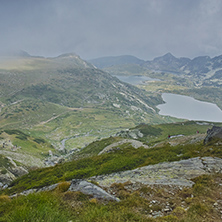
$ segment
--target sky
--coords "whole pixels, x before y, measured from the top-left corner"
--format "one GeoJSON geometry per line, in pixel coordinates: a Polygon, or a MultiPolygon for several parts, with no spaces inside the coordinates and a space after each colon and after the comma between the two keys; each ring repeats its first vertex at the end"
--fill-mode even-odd
{"type": "Polygon", "coordinates": [[[145,60],[150,60],[154,58],[170,52],[177,57],[186,57],[193,58],[197,56],[206,55],[212,57],[217,56],[222,54],[222,0],[0,0],[0,52],[16,50],[23,50],[32,55],[36,55],[48,57],[72,52],[77,54],[84,59],[90,59],[107,56],[132,55],[145,60]]]}

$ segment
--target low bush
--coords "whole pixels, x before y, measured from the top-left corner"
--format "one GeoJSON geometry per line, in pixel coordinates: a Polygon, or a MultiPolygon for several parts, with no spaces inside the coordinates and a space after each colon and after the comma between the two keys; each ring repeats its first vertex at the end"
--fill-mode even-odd
{"type": "Polygon", "coordinates": [[[69,188],[71,183],[69,182],[65,182],[67,181],[59,183],[57,187],[56,188],[57,191],[60,192],[66,192],[69,188]]]}

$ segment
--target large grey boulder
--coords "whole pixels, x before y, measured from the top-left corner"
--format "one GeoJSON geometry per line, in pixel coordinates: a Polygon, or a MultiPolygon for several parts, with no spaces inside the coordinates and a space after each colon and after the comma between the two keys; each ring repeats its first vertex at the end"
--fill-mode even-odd
{"type": "Polygon", "coordinates": [[[103,199],[116,201],[120,201],[119,199],[111,195],[101,188],[96,185],[93,184],[84,180],[78,179],[73,179],[69,189],[69,191],[79,191],[87,195],[91,195],[95,198],[99,199],[103,199]]]}
{"type": "Polygon", "coordinates": [[[205,139],[204,140],[204,144],[206,144],[211,141],[211,140],[215,138],[216,139],[221,139],[222,141],[222,127],[219,127],[213,126],[212,129],[208,129],[207,131],[207,135],[205,139]]]}

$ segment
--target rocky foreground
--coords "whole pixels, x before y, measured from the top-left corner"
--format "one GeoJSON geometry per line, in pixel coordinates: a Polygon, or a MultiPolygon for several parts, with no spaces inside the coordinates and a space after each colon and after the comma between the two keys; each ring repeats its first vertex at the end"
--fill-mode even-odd
{"type": "MultiPolygon", "coordinates": [[[[202,158],[198,157],[185,160],[178,161],[172,162],[166,162],[158,164],[141,167],[133,170],[129,170],[110,174],[106,175],[95,176],[88,179],[90,181],[95,181],[100,187],[84,180],[76,179],[73,180],[69,189],[71,191],[80,191],[88,195],[92,195],[93,197],[102,199],[106,199],[109,195],[108,193],[104,193],[101,188],[109,188],[112,184],[116,183],[129,183],[135,187],[143,185],[151,185],[178,186],[178,188],[188,187],[192,187],[193,183],[192,179],[205,174],[222,173],[222,159],[220,158],[206,157],[202,158]]],[[[43,191],[47,191],[55,189],[59,184],[55,184],[50,186],[39,189],[33,189],[19,193],[22,195],[26,195],[30,193],[43,191]]],[[[115,199],[115,197],[107,199],[115,199]]]]}

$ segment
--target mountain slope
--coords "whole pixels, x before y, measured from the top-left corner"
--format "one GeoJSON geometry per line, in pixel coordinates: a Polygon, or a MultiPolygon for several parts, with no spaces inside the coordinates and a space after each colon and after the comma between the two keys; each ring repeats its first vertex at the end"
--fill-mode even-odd
{"type": "MultiPolygon", "coordinates": [[[[90,64],[82,60],[77,56],[73,54],[66,54],[55,58],[23,58],[17,59],[21,66],[16,69],[8,64],[8,70],[4,70],[4,63],[1,72],[0,70],[1,83],[0,88],[1,92],[1,98],[2,102],[14,102],[26,98],[33,98],[64,105],[66,106],[73,107],[88,106],[98,104],[111,104],[120,100],[120,104],[129,106],[133,105],[149,111],[148,104],[149,100],[142,91],[134,87],[121,82],[119,80],[100,70],[95,68],[90,64]],[[31,69],[26,70],[26,66],[31,69]]],[[[14,60],[9,62],[13,64],[14,60]]]]}
{"type": "MultiPolygon", "coordinates": [[[[40,158],[41,164],[55,164],[60,160],[56,155],[65,155],[78,149],[99,138],[109,136],[116,133],[121,129],[128,128],[142,122],[150,122],[154,123],[171,121],[175,118],[163,118],[158,115],[156,105],[163,102],[159,94],[148,93],[144,90],[141,90],[134,86],[124,83],[107,73],[82,60],[78,55],[68,53],[54,58],[24,57],[25,56],[5,58],[0,61],[0,130],[8,129],[12,130],[17,129],[34,138],[42,138],[51,144],[53,148],[47,146],[40,158]],[[49,154],[50,149],[54,153],[53,162],[49,154]]],[[[34,156],[38,156],[41,149],[37,145],[38,149],[30,149],[34,156]]],[[[25,142],[21,150],[22,154],[29,154],[25,148],[25,142]]],[[[12,140],[12,145],[16,145],[16,141],[12,140]]]]}

